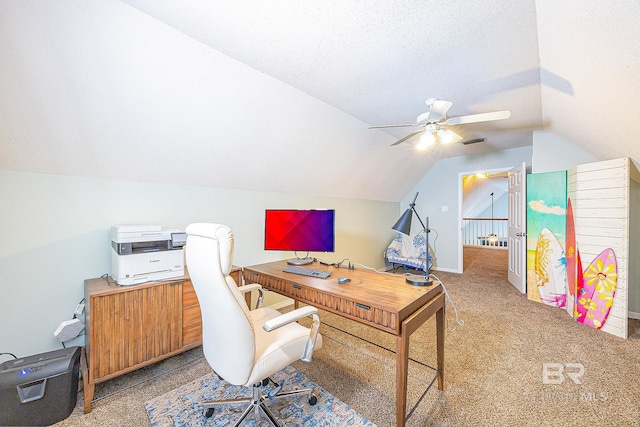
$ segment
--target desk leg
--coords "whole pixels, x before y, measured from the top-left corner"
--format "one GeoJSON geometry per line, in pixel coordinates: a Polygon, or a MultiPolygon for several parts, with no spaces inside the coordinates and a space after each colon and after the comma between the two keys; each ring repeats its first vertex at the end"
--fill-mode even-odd
{"type": "Polygon", "coordinates": [[[406,404],[408,369],[409,343],[410,336],[435,313],[436,314],[437,364],[437,368],[440,372],[438,379],[438,389],[443,391],[444,385],[443,377],[444,373],[444,350],[445,328],[444,308],[445,306],[445,294],[441,293],[416,311],[401,323],[401,329],[396,342],[396,380],[397,384],[396,397],[396,423],[397,427],[404,427],[406,420],[406,404]]]}
{"type": "Polygon", "coordinates": [[[445,306],[443,305],[441,309],[436,312],[437,354],[437,368],[439,372],[438,381],[438,389],[443,391],[444,387],[444,364],[445,330],[445,306]]]}
{"type": "Polygon", "coordinates": [[[396,425],[398,427],[405,427],[407,386],[408,372],[409,340],[410,335],[403,324],[401,335],[397,336],[396,349],[396,425]]]}

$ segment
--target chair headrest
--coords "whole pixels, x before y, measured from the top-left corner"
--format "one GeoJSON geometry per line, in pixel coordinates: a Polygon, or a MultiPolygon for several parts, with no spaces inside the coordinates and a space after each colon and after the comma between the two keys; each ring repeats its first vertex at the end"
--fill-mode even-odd
{"type": "Polygon", "coordinates": [[[194,223],[187,226],[185,230],[188,236],[196,236],[216,240],[218,244],[220,255],[220,263],[223,274],[228,275],[231,270],[233,258],[234,244],[234,238],[231,229],[225,225],[209,223],[194,223]]]}

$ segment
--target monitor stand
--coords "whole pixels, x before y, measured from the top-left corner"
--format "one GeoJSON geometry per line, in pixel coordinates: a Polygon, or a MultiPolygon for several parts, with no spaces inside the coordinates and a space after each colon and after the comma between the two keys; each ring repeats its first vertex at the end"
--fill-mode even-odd
{"type": "Polygon", "coordinates": [[[310,264],[314,262],[313,258],[308,256],[308,251],[305,257],[298,257],[296,252],[295,254],[297,258],[288,259],[287,262],[290,265],[300,266],[310,264]]]}

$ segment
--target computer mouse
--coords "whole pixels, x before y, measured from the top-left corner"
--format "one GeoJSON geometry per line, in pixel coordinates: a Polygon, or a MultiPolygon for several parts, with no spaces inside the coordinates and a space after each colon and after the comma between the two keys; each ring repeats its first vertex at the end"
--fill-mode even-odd
{"type": "Polygon", "coordinates": [[[339,279],[338,277],[338,283],[341,284],[345,284],[351,281],[351,279],[349,278],[344,277],[340,277],[339,279]]]}

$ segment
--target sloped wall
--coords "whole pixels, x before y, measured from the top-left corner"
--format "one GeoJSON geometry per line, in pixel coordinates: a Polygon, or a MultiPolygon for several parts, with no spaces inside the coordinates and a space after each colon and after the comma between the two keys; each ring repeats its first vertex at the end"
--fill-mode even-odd
{"type": "MultiPolygon", "coordinates": [[[[264,251],[264,217],[266,208],[332,208],[336,210],[336,253],[311,253],[335,263],[347,257],[353,262],[376,268],[385,267],[383,252],[396,234],[390,228],[400,215],[399,203],[297,195],[270,192],[235,190],[196,186],[71,177],[0,170],[0,193],[3,199],[0,214],[0,228],[5,244],[0,247],[0,324],[16,326],[0,328],[0,349],[22,356],[52,350],[62,345],[52,334],[60,323],[71,318],[75,308],[83,297],[83,283],[85,279],[98,277],[111,272],[110,225],[151,224],[180,229],[193,222],[214,222],[229,225],[235,234],[234,265],[243,266],[292,257],[293,252],[264,251]]],[[[83,345],[82,337],[74,341],[69,345],[83,345]]]]}

